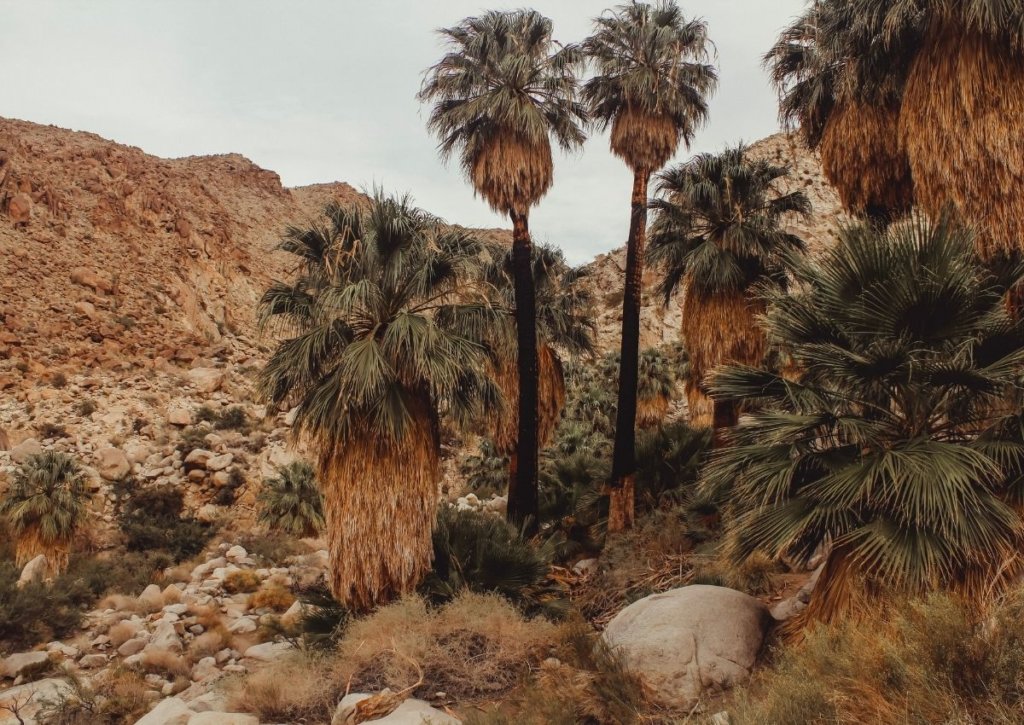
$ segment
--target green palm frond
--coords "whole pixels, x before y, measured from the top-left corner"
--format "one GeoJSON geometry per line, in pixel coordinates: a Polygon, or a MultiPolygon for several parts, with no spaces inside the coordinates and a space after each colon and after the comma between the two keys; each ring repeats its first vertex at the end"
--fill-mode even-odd
{"type": "Polygon", "coordinates": [[[759,551],[806,561],[823,545],[832,545],[871,582],[914,592],[937,586],[967,586],[980,574],[988,583],[999,576],[1000,566],[1023,544],[1024,527],[1018,509],[1024,449],[1019,420],[1024,391],[1024,323],[1009,317],[1003,302],[1008,287],[1024,277],[995,278],[974,254],[972,233],[945,220],[932,223],[917,218],[882,231],[867,225],[843,229],[838,245],[817,262],[800,265],[796,292],[771,294],[766,320],[767,335],[797,361],[800,376],[790,381],[773,372],[749,367],[725,367],[711,381],[714,396],[745,401],[758,408],[731,435],[733,446],[719,451],[703,474],[706,490],[732,506],[738,557],[759,551]]]}
{"type": "Polygon", "coordinates": [[[30,457],[14,471],[9,488],[0,502],[0,514],[8,519],[16,537],[31,531],[44,542],[67,542],[85,519],[87,494],[84,473],[76,460],[70,456],[59,452],[48,451],[30,457]]]}
{"type": "Polygon", "coordinates": [[[294,536],[314,536],[324,531],[325,526],[321,494],[316,484],[313,468],[307,463],[299,461],[278,468],[275,476],[265,480],[258,498],[260,506],[259,521],[273,529],[282,531],[294,536]]]}

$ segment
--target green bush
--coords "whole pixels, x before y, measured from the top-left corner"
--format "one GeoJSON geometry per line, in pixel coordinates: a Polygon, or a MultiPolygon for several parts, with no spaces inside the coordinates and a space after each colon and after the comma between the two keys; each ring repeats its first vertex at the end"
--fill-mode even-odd
{"type": "Polygon", "coordinates": [[[527,609],[546,608],[554,610],[559,602],[558,596],[544,584],[550,567],[551,552],[543,547],[537,547],[503,519],[488,513],[458,510],[444,504],[440,509],[433,537],[434,558],[432,568],[421,588],[421,592],[433,603],[451,601],[463,588],[478,592],[494,592],[527,609]]]}
{"type": "Polygon", "coordinates": [[[692,498],[700,470],[711,441],[711,432],[706,429],[696,430],[681,422],[675,422],[638,432],[636,444],[636,455],[637,469],[635,478],[636,486],[637,507],[641,510],[659,508],[665,505],[689,502],[692,498]]]}
{"type": "Polygon", "coordinates": [[[264,481],[264,485],[258,497],[260,508],[259,521],[274,530],[282,531],[298,537],[317,536],[324,528],[323,502],[315,480],[313,468],[306,462],[294,462],[277,469],[277,475],[264,481]]]}
{"type": "Polygon", "coordinates": [[[184,503],[182,491],[168,486],[127,490],[130,484],[120,490],[118,519],[129,551],[165,551],[176,563],[191,558],[200,552],[214,533],[214,527],[189,516],[183,516],[184,503]]]}

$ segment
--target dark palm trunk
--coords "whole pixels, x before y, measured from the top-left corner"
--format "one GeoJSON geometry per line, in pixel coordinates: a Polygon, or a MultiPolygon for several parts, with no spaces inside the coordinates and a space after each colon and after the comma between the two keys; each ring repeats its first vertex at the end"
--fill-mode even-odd
{"type": "Polygon", "coordinates": [[[618,398],[609,507],[608,532],[618,532],[632,527],[634,516],[635,441],[639,355],[640,319],[647,212],[647,190],[649,173],[644,170],[635,172],[631,203],[631,217],[627,247],[627,258],[624,288],[618,398]]]}
{"type": "Polygon", "coordinates": [[[536,528],[538,511],[538,368],[535,289],[532,271],[532,246],[529,232],[527,214],[510,213],[513,224],[513,251],[512,255],[515,296],[515,315],[517,334],[517,365],[519,381],[517,452],[515,456],[515,473],[509,484],[507,516],[510,521],[518,525],[529,522],[530,528],[536,528]]]}
{"type": "Polygon", "coordinates": [[[712,425],[713,433],[713,447],[717,449],[725,446],[725,434],[731,429],[737,425],[739,414],[738,404],[732,401],[713,400],[713,421],[712,425]]]}

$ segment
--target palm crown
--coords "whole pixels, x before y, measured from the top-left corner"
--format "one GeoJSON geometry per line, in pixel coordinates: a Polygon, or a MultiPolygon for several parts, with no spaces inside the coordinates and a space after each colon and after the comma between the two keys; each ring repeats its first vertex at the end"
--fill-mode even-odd
{"type": "Polygon", "coordinates": [[[577,148],[585,138],[581,125],[586,119],[584,108],[577,101],[577,72],[583,59],[577,48],[559,46],[553,41],[551,21],[532,9],[506,12],[490,11],[440,31],[450,51],[428,72],[419,95],[421,100],[436,102],[428,121],[428,128],[438,135],[443,157],[458,152],[463,170],[486,201],[498,212],[523,214],[545,194],[552,182],[551,138],[566,150],[577,148]]]}
{"type": "Polygon", "coordinates": [[[844,229],[839,244],[818,263],[797,268],[798,294],[772,296],[766,323],[771,339],[790,353],[802,370],[795,381],[760,368],[736,366],[723,369],[712,379],[715,396],[754,401],[762,408],[733,433],[733,447],[721,451],[706,470],[706,485],[735,505],[735,553],[741,558],[759,550],[807,562],[823,544],[832,548],[810,612],[830,620],[868,584],[919,591],[937,585],[981,588],[990,585],[1021,545],[1022,521],[1008,501],[1020,502],[1024,453],[1019,418],[1003,418],[1009,400],[1019,404],[1024,363],[1024,325],[1009,318],[1002,301],[1006,288],[1024,274],[1019,267],[1001,281],[988,274],[971,249],[971,234],[944,221],[931,225],[919,220],[880,232],[867,226],[844,229]]]}
{"type": "Polygon", "coordinates": [[[31,457],[15,470],[10,488],[0,502],[0,514],[7,517],[18,540],[16,556],[19,567],[39,554],[48,555],[50,569],[59,571],[67,567],[69,543],[86,516],[85,500],[87,496],[83,470],[73,458],[63,453],[48,451],[31,457]]]}
{"type": "Polygon", "coordinates": [[[264,486],[259,495],[260,510],[259,521],[274,529],[283,531],[294,536],[314,536],[324,531],[323,502],[315,480],[313,469],[307,462],[298,461],[277,468],[276,475],[264,481],[264,486]]]}
{"type": "Polygon", "coordinates": [[[652,172],[665,164],[676,151],[681,140],[689,145],[696,130],[706,121],[708,113],[707,98],[717,87],[717,71],[708,63],[710,42],[706,23],[700,20],[687,20],[678,6],[670,0],[663,0],[654,5],[633,1],[595,20],[596,31],[582,45],[584,51],[596,66],[596,73],[584,86],[582,96],[593,120],[601,128],[612,127],[611,149],[636,171],[652,172]]]}

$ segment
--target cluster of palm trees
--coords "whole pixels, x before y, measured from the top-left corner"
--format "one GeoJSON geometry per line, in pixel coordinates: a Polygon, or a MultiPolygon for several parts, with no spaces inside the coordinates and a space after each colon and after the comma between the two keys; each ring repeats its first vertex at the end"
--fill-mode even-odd
{"type": "Polygon", "coordinates": [[[261,377],[263,393],[273,403],[298,403],[296,428],[316,449],[332,558],[332,592],[353,609],[365,609],[413,587],[429,566],[442,418],[491,437],[496,453],[509,456],[509,520],[528,529],[537,524],[539,450],[549,442],[566,400],[563,355],[591,352],[587,291],[555,250],[532,244],[528,215],[553,184],[552,148],[578,149],[591,129],[610,130],[610,148],[634,173],[615,402],[611,471],[604,473],[610,533],[630,527],[634,516],[637,424],[658,412],[678,376],[685,387],[691,424],[713,428],[716,451],[701,478],[726,511],[731,551],[741,558],[756,551],[807,559],[824,550],[828,560],[811,614],[829,620],[861,595],[889,587],[959,586],[974,591],[1010,574],[1022,529],[1015,502],[1023,464],[1019,399],[1024,344],[1012,292],[1022,278],[1012,260],[1019,252],[1024,149],[1012,120],[1024,97],[1024,5],[986,0],[818,0],[783,33],[764,59],[780,95],[781,120],[821,154],[825,172],[850,214],[867,222],[849,227],[825,260],[807,261],[802,240],[786,230],[786,220],[812,212],[805,194],[784,189],[788,169],[753,157],[743,145],[663,168],[706,121],[717,78],[706,24],[685,17],[673,0],[632,1],[597,18],[592,36],[577,45],[556,42],[549,19],[532,10],[483,13],[441,31],[447,53],[426,74],[420,93],[443,158],[455,157],[476,192],[514,227],[510,251],[450,228],[403,200],[378,193],[365,207],[329,208],[323,225],[290,230],[282,246],[300,260],[300,276],[267,292],[263,319],[287,333],[261,377]],[[682,291],[686,364],[652,385],[641,385],[640,328],[644,261],[657,265],[665,300],[682,291]],[[936,222],[904,219],[915,206],[936,222]],[[654,210],[648,246],[647,211],[654,210]]]}

